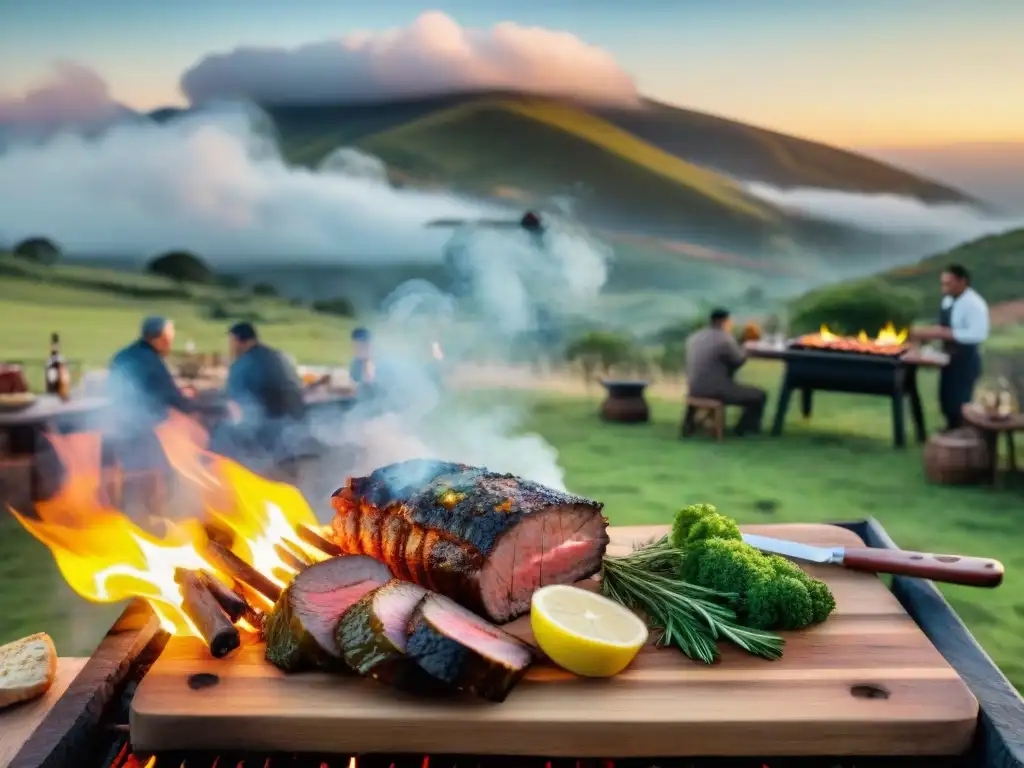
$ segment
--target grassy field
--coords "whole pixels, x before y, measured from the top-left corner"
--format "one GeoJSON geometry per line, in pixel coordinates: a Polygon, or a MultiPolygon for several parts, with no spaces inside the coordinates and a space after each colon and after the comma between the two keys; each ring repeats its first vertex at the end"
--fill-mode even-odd
{"type": "Polygon", "coordinates": [[[191,338],[199,351],[226,352],[226,331],[235,318],[253,318],[268,344],[283,346],[299,361],[312,364],[340,363],[349,359],[351,320],[320,314],[278,298],[256,297],[241,291],[201,286],[184,287],[160,277],[69,265],[36,268],[0,255],[0,285],[0,360],[43,361],[48,353],[49,333],[59,332],[65,356],[88,367],[105,365],[112,354],[137,336],[140,320],[148,314],[164,314],[176,322],[179,349],[191,338]]]}
{"type": "MultiPolygon", "coordinates": [[[[641,426],[607,425],[597,419],[598,398],[539,392],[502,393],[503,402],[521,398],[526,416],[523,429],[539,433],[558,449],[570,490],[602,500],[613,525],[666,522],[681,504],[709,501],[743,522],[851,521],[876,516],[902,547],[996,557],[1007,565],[1006,583],[995,592],[944,586],[944,593],[980,641],[1018,688],[1024,688],[1024,586],[1024,558],[1019,549],[1020,491],[930,486],[924,479],[920,452],[915,446],[900,452],[891,447],[888,403],[880,398],[819,395],[813,420],[804,423],[794,409],[783,438],[727,439],[722,445],[703,438],[678,440],[679,402],[653,401],[653,423],[641,426]]],[[[7,586],[0,609],[0,643],[21,633],[44,629],[52,633],[63,653],[85,652],[97,640],[116,612],[115,607],[86,605],[67,591],[44,548],[7,520],[0,522],[0,582],[7,586]]],[[[771,363],[752,363],[744,378],[774,389],[780,370],[771,363]]],[[[932,406],[933,379],[922,381],[926,403],[932,406]]],[[[495,395],[479,393],[481,408],[495,395]]],[[[937,424],[934,407],[929,407],[929,425],[937,424]]]]}

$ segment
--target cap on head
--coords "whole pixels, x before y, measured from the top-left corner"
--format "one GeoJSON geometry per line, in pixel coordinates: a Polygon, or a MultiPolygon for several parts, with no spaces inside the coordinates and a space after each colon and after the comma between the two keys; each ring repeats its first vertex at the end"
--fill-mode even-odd
{"type": "Polygon", "coordinates": [[[730,318],[730,312],[726,309],[718,307],[712,310],[709,316],[710,323],[715,325],[720,324],[730,318]]]}
{"type": "Polygon", "coordinates": [[[354,342],[369,342],[371,338],[370,331],[364,327],[358,327],[351,332],[351,340],[354,342]]]}
{"type": "Polygon", "coordinates": [[[158,338],[163,334],[169,323],[166,317],[159,316],[148,316],[142,322],[140,328],[140,337],[145,340],[150,340],[158,338]]]}
{"type": "Polygon", "coordinates": [[[244,343],[257,340],[258,336],[254,326],[248,322],[238,322],[229,329],[229,334],[240,342],[244,343]]]}

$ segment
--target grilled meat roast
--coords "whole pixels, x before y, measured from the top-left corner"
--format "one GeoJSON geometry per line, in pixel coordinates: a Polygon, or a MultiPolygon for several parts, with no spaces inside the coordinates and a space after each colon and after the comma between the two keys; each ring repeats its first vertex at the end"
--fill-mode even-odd
{"type": "Polygon", "coordinates": [[[278,600],[265,622],[266,659],[281,669],[290,672],[310,668],[345,669],[342,653],[335,640],[335,631],[344,614],[367,593],[391,580],[392,576],[385,565],[374,559],[363,556],[344,556],[330,559],[310,566],[297,575],[278,600]]]}
{"type": "Polygon", "coordinates": [[[427,594],[417,605],[409,623],[406,655],[432,677],[461,691],[466,691],[495,702],[501,702],[524,675],[533,659],[533,654],[525,643],[445,597],[437,594],[427,594]]]}
{"type": "Polygon", "coordinates": [[[598,572],[608,543],[607,526],[600,503],[561,492],[521,478],[462,464],[420,459],[384,466],[365,477],[352,478],[332,496],[334,541],[347,553],[368,555],[386,564],[396,578],[406,580],[447,596],[499,624],[527,612],[533,592],[547,584],[570,584],[598,572]]]}

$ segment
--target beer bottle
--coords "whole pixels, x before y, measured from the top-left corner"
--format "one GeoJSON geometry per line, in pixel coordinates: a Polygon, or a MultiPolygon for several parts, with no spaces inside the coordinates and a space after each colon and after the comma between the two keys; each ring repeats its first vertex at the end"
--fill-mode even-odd
{"type": "Polygon", "coordinates": [[[51,336],[50,352],[46,367],[46,394],[55,394],[65,401],[68,397],[68,375],[66,363],[60,351],[59,335],[54,332],[51,336]]]}

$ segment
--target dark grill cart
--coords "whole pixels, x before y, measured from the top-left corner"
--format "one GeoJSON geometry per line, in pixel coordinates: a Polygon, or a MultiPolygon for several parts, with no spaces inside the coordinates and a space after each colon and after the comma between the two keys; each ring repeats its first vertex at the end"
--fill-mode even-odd
{"type": "Polygon", "coordinates": [[[888,356],[795,347],[792,343],[782,348],[761,343],[750,343],[745,346],[750,357],[783,361],[785,369],[772,428],[772,435],[781,435],[792,394],[796,391],[800,392],[802,414],[807,419],[812,413],[814,391],[823,391],[884,396],[891,401],[894,446],[901,448],[906,445],[905,422],[905,403],[909,402],[916,440],[923,444],[927,438],[922,404],[918,386],[918,370],[922,367],[942,367],[948,362],[944,356],[926,356],[911,351],[901,356],[888,356]]]}
{"type": "MultiPolygon", "coordinates": [[[[736,768],[1024,768],[1024,701],[983,651],[931,582],[897,576],[892,583],[893,594],[978,698],[980,713],[977,734],[971,752],[957,758],[879,759],[832,756],[817,758],[750,758],[586,760],[511,757],[507,758],[431,755],[362,755],[354,763],[365,768],[493,768],[736,768]]],[[[78,675],[13,758],[10,768],[283,768],[288,765],[294,768],[350,768],[353,756],[266,754],[187,754],[133,755],[128,741],[127,714],[134,690],[166,640],[150,610],[143,603],[133,603],[116,623],[78,675]]],[[[894,544],[875,520],[841,524],[873,547],[894,548],[894,544]]],[[[4,733],[5,721],[0,717],[0,741],[11,736],[4,733]]]]}

